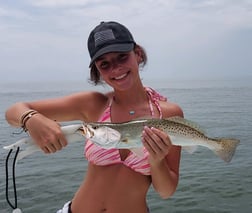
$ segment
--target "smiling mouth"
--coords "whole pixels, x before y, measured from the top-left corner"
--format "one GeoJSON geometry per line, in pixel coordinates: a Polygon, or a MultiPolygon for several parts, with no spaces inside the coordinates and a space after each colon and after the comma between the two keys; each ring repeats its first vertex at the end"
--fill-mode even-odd
{"type": "Polygon", "coordinates": [[[120,80],[124,78],[129,74],[127,73],[121,75],[117,77],[112,78],[115,80],[120,80]]]}

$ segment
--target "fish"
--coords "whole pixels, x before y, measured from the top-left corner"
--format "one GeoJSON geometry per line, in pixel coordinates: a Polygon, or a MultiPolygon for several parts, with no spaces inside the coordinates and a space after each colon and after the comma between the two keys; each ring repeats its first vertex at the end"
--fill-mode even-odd
{"type": "MultiPolygon", "coordinates": [[[[139,156],[142,156],[140,151],[143,146],[141,137],[144,126],[153,127],[161,130],[167,133],[173,145],[180,146],[191,152],[195,151],[197,146],[203,146],[213,151],[218,156],[226,162],[230,162],[235,152],[237,145],[241,142],[237,139],[231,138],[212,138],[207,136],[199,126],[199,125],[189,120],[177,116],[163,119],[139,119],[120,123],[98,122],[85,122],[82,124],[68,125],[61,127],[61,129],[66,138],[69,143],[81,141],[85,138],[90,140],[94,143],[106,149],[116,148],[117,149],[129,149],[134,152],[139,156]]],[[[26,145],[25,149],[20,151],[17,160],[19,160],[35,152],[40,150],[31,137],[26,137],[12,144],[3,148],[8,150],[12,149],[16,149],[21,146],[26,145]]]]}
{"type": "Polygon", "coordinates": [[[106,122],[101,123],[97,122],[85,124],[83,125],[86,137],[106,148],[129,149],[133,149],[134,152],[139,148],[143,146],[141,139],[142,133],[144,126],[153,127],[161,130],[167,133],[173,145],[180,146],[185,149],[191,153],[195,151],[198,146],[206,147],[215,153],[219,157],[226,162],[230,162],[240,141],[240,140],[233,138],[212,138],[207,136],[205,132],[201,129],[199,125],[194,122],[184,118],[176,116],[164,119],[145,119],[133,120],[128,122],[120,123],[112,123],[106,122]],[[111,130],[112,128],[115,132],[111,130]]]}
{"type": "MultiPolygon", "coordinates": [[[[7,150],[11,150],[15,151],[19,148],[20,150],[17,156],[17,162],[22,159],[36,152],[41,151],[42,153],[42,150],[40,148],[30,136],[26,137],[25,137],[10,145],[4,146],[3,149],[7,150]]],[[[69,143],[76,142],[83,140],[82,128],[82,124],[69,124],[71,125],[66,125],[61,127],[61,130],[64,135],[69,143]]]]}

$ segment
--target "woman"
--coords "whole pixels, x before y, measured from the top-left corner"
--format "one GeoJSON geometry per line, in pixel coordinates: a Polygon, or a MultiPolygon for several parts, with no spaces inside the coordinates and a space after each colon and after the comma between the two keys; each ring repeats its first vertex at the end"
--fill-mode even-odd
{"type": "MultiPolygon", "coordinates": [[[[40,101],[16,103],[6,111],[6,119],[11,125],[24,128],[31,136],[45,153],[53,153],[67,146],[67,142],[57,122],[77,120],[88,122],[100,121],[123,122],[142,117],[165,118],[172,116],[183,116],[183,112],[178,105],[170,102],[150,88],[144,88],[139,75],[139,66],[144,65],[147,59],[145,52],[134,40],[131,34],[125,26],[115,22],[102,22],[91,32],[88,41],[88,47],[91,59],[90,65],[91,71],[91,79],[96,84],[104,81],[114,89],[106,94],[95,92],[82,92],[65,97],[40,101]]],[[[85,156],[89,162],[88,169],[83,182],[71,201],[64,205],[63,209],[57,212],[90,213],[106,212],[115,213],[121,212],[144,213],[149,211],[146,202],[146,195],[151,183],[162,198],[167,198],[175,192],[178,183],[180,156],[181,148],[172,145],[167,134],[157,129],[150,127],[144,127],[142,137],[144,155],[140,157],[126,149],[120,150],[115,149],[105,150],[88,140],[85,145],[85,156]]]]}

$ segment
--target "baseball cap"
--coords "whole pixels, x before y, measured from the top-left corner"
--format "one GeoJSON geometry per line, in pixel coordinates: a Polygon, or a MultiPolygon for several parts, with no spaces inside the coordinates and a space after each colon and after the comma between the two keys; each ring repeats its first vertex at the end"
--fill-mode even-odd
{"type": "Polygon", "coordinates": [[[135,45],[136,44],[132,35],[128,29],[124,26],[122,24],[115,22],[111,21],[109,22],[102,22],[92,30],[89,36],[88,41],[88,48],[91,60],[89,67],[91,67],[95,60],[102,55],[106,53],[113,52],[127,52],[133,50],[133,49],[135,45]]]}

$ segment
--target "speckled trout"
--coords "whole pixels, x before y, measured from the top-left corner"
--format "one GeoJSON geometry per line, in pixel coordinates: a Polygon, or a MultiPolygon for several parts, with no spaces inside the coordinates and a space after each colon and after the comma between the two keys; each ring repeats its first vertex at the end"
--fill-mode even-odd
{"type": "MultiPolygon", "coordinates": [[[[69,143],[82,141],[83,137],[106,149],[114,148],[121,149],[130,149],[134,152],[139,155],[139,148],[143,147],[141,137],[144,126],[153,127],[157,128],[166,132],[169,136],[173,145],[181,146],[187,149],[195,150],[195,147],[200,146],[206,147],[215,152],[222,159],[227,162],[231,161],[237,146],[239,144],[239,140],[230,138],[213,138],[207,137],[203,131],[194,123],[180,117],[173,117],[166,119],[142,119],[121,123],[104,123],[97,122],[80,124],[68,125],[61,127],[61,129],[66,138],[69,143]]],[[[41,150],[36,144],[30,136],[19,140],[15,143],[2,148],[9,150],[11,149],[16,150],[19,146],[21,149],[17,159],[19,160],[33,153],[41,150]]]]}
{"type": "Polygon", "coordinates": [[[191,147],[190,151],[195,150],[195,147],[200,146],[206,147],[211,150],[215,153],[222,159],[227,162],[230,162],[235,152],[236,148],[239,143],[239,140],[231,138],[212,138],[208,137],[200,127],[196,124],[190,121],[180,117],[172,117],[167,119],[145,119],[135,120],[123,123],[91,123],[83,125],[83,134],[88,138],[89,138],[96,143],[105,148],[132,149],[138,148],[143,146],[141,140],[142,131],[144,126],[154,127],[163,131],[168,134],[173,145],[181,146],[187,149],[191,147]]]}

